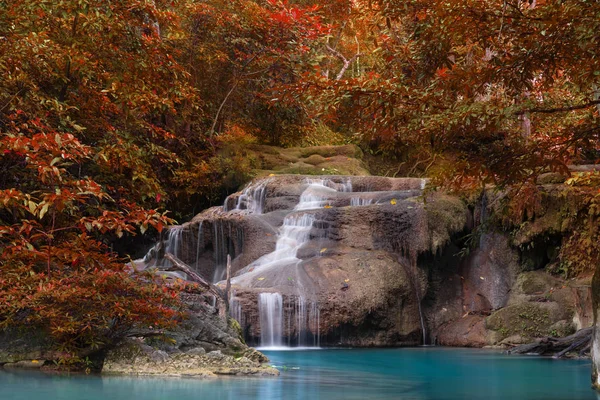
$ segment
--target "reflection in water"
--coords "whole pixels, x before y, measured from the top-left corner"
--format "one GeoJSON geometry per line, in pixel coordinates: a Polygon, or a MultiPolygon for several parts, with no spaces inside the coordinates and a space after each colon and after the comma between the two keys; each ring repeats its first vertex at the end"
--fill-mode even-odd
{"type": "Polygon", "coordinates": [[[379,350],[328,350],[267,352],[268,356],[281,372],[280,378],[223,378],[207,379],[79,376],[66,377],[31,373],[0,372],[0,397],[4,400],[133,400],[137,399],[150,400],[166,399],[185,400],[213,399],[218,400],[265,399],[392,399],[415,400],[509,399],[532,400],[599,399],[590,388],[590,366],[589,361],[506,356],[493,352],[477,350],[430,348],[379,350]]]}

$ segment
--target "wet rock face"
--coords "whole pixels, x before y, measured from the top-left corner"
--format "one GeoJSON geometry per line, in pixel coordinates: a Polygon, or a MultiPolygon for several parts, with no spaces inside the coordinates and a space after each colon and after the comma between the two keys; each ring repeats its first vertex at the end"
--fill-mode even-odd
{"type": "Polygon", "coordinates": [[[174,229],[177,234],[169,235],[162,250],[168,249],[209,279],[217,282],[224,277],[224,266],[227,253],[232,256],[233,289],[231,313],[239,321],[245,338],[251,344],[264,344],[265,332],[278,337],[277,344],[383,346],[420,344],[424,341],[459,346],[476,346],[518,343],[542,336],[561,336],[588,326],[592,320],[591,292],[585,280],[567,282],[541,270],[557,258],[550,252],[561,239],[555,235],[557,199],[551,201],[546,212],[526,231],[520,228],[515,235],[492,231],[476,231],[477,243],[466,256],[460,256],[464,249],[463,237],[495,211],[486,201],[469,211],[461,199],[440,193],[428,194],[425,200],[421,197],[425,181],[420,179],[359,176],[315,176],[281,175],[258,179],[226,200],[224,207],[215,207],[198,215],[190,222],[174,229]],[[261,310],[261,293],[279,295],[277,302],[263,305],[262,310],[271,309],[268,319],[261,310]],[[531,242],[550,231],[552,240],[547,249],[531,242]],[[515,323],[523,329],[512,329],[515,323]],[[316,303],[318,312],[311,311],[316,303]],[[180,240],[177,247],[172,239],[180,240]]]}
{"type": "Polygon", "coordinates": [[[284,175],[264,178],[251,183],[242,191],[229,197],[224,206],[207,210],[176,230],[183,232],[169,237],[180,239],[179,247],[168,241],[164,246],[209,279],[221,280],[225,255],[232,255],[233,288],[232,313],[241,324],[243,332],[250,344],[261,344],[265,329],[282,337],[277,343],[315,345],[412,345],[421,342],[422,325],[419,304],[427,291],[426,271],[417,265],[418,254],[439,251],[457,231],[463,230],[467,220],[467,208],[457,199],[441,195],[431,196],[426,206],[419,198],[426,182],[422,179],[406,178],[284,175]],[[260,293],[280,293],[281,301],[271,307],[276,315],[269,319],[261,314],[260,293]]]}

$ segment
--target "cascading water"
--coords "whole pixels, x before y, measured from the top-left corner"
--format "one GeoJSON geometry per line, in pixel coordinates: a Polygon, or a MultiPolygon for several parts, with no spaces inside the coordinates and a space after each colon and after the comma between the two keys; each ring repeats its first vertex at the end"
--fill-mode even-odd
{"type": "Polygon", "coordinates": [[[352,185],[350,180],[341,183],[337,183],[328,179],[307,179],[308,186],[300,196],[300,200],[294,210],[306,210],[322,208],[328,205],[328,200],[332,195],[333,193],[340,192],[352,192],[352,185]]]}
{"type": "Polygon", "coordinates": [[[372,204],[373,203],[373,199],[368,198],[356,197],[352,197],[350,201],[350,205],[353,206],[367,206],[372,204]]]}
{"type": "Polygon", "coordinates": [[[261,347],[278,347],[282,346],[283,328],[283,299],[280,293],[260,293],[258,299],[261,334],[261,347]]]}
{"type": "Polygon", "coordinates": [[[157,267],[167,267],[171,265],[170,261],[158,256],[161,254],[159,253],[160,246],[164,246],[164,254],[168,253],[172,254],[176,257],[180,256],[182,246],[183,230],[183,226],[176,226],[169,228],[166,232],[166,237],[163,241],[158,243],[150,249],[143,259],[144,264],[153,265],[157,267]]]}
{"type": "Polygon", "coordinates": [[[267,186],[270,180],[266,179],[247,186],[237,198],[235,204],[235,208],[230,209],[229,205],[231,202],[229,198],[225,201],[223,208],[224,212],[237,211],[244,211],[251,214],[261,214],[264,212],[264,208],[267,186]]]}
{"type": "Polygon", "coordinates": [[[246,267],[247,271],[243,276],[234,278],[231,283],[249,286],[258,286],[268,277],[267,283],[272,286],[293,286],[298,294],[286,296],[288,305],[284,314],[282,294],[276,293],[260,293],[258,301],[259,316],[261,331],[261,346],[281,346],[283,341],[283,327],[288,326],[287,332],[295,331],[295,340],[288,336],[288,346],[293,342],[300,346],[319,346],[319,314],[318,302],[306,300],[306,289],[297,268],[301,261],[297,256],[298,250],[310,240],[312,228],[316,218],[309,210],[322,208],[328,206],[328,199],[338,192],[349,192],[353,189],[350,180],[340,183],[325,179],[308,179],[308,186],[301,195],[299,202],[291,213],[286,216],[279,230],[275,250],[246,267]],[[290,271],[282,274],[281,271],[290,271]]]}
{"type": "Polygon", "coordinates": [[[196,266],[198,266],[201,253],[201,246],[203,245],[204,241],[203,226],[203,222],[201,221],[198,225],[198,231],[196,247],[196,266]]]}
{"type": "MultiPolygon", "coordinates": [[[[162,257],[165,252],[172,253],[199,273],[218,283],[225,277],[227,254],[232,256],[234,276],[229,310],[231,316],[239,321],[249,341],[261,346],[315,347],[320,345],[320,333],[326,333],[327,343],[338,342],[324,326],[330,327],[331,313],[321,315],[319,300],[327,299],[327,309],[330,309],[331,297],[324,297],[329,293],[348,290],[348,280],[352,294],[355,278],[337,275],[325,276],[319,275],[339,259],[349,274],[356,274],[348,257],[354,251],[353,242],[347,242],[352,236],[362,239],[360,230],[351,228],[355,221],[359,222],[364,214],[378,223],[370,228],[384,239],[367,238],[356,248],[371,250],[384,246],[385,238],[395,236],[384,233],[391,224],[407,221],[412,224],[418,212],[411,202],[408,206],[402,201],[419,195],[427,181],[418,179],[411,180],[353,177],[285,177],[256,180],[242,191],[230,196],[222,208],[213,207],[182,226],[171,227],[144,260],[136,260],[135,268],[169,267],[171,263],[162,257]],[[270,253],[264,254],[266,246],[273,246],[270,253]],[[337,252],[337,245],[349,247],[337,252]],[[271,236],[277,231],[275,243],[271,236]],[[327,319],[320,328],[321,318],[327,319]],[[368,206],[361,209],[350,208],[368,206]]],[[[416,299],[420,298],[417,276],[409,275],[416,299]]],[[[426,336],[422,312],[419,308],[422,331],[426,336]]],[[[405,240],[405,244],[411,246],[419,241],[405,240]]]]}
{"type": "Polygon", "coordinates": [[[229,222],[221,220],[215,220],[213,223],[213,240],[214,262],[215,264],[212,282],[218,282],[224,279],[226,274],[227,257],[229,254],[233,260],[238,255],[243,244],[243,231],[229,222]]]}
{"type": "MultiPolygon", "coordinates": [[[[290,299],[291,304],[287,313],[286,318],[289,333],[295,329],[298,347],[320,347],[319,327],[320,317],[320,310],[316,301],[307,301],[304,296],[297,296],[290,299]]],[[[292,338],[288,336],[288,345],[292,345],[292,338]]]]}
{"type": "Polygon", "coordinates": [[[238,297],[236,297],[236,291],[234,290],[231,295],[229,302],[230,304],[229,309],[229,313],[231,317],[238,321],[241,327],[245,326],[245,320],[244,315],[242,310],[242,306],[238,297]]]}

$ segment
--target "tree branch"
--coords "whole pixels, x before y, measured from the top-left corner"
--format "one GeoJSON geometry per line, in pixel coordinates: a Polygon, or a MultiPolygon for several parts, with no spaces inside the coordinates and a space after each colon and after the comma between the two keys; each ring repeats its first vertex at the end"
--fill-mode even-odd
{"type": "Polygon", "coordinates": [[[362,56],[362,54],[358,53],[355,55],[350,59],[348,59],[342,54],[338,51],[328,45],[326,45],[326,47],[333,55],[337,57],[342,61],[343,65],[342,69],[340,71],[336,77],[336,80],[341,80],[341,79],[347,70],[352,64],[358,58],[362,56]]]}
{"type": "Polygon", "coordinates": [[[220,315],[224,318],[226,318],[227,304],[227,300],[220,289],[206,280],[187,265],[172,254],[170,253],[165,253],[164,258],[170,261],[173,265],[169,268],[165,269],[167,271],[180,271],[186,273],[191,280],[199,284],[215,297],[218,310],[220,315]]]}

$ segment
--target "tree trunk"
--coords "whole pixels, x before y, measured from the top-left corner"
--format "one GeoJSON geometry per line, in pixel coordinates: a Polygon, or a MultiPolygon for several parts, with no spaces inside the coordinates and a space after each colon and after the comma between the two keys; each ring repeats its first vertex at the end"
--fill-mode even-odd
{"type": "Polygon", "coordinates": [[[219,314],[222,318],[226,318],[227,314],[227,300],[221,290],[194,271],[187,265],[172,254],[168,253],[165,253],[164,258],[170,261],[173,265],[165,271],[174,271],[172,270],[183,272],[187,274],[190,280],[197,283],[204,288],[215,297],[216,301],[215,301],[219,314]]]}
{"type": "Polygon", "coordinates": [[[593,328],[589,327],[581,330],[572,335],[562,338],[547,337],[539,339],[535,342],[518,346],[508,351],[509,354],[526,354],[547,355],[551,355],[555,358],[564,358],[568,353],[578,351],[580,355],[588,351],[591,346],[593,328]]]}

